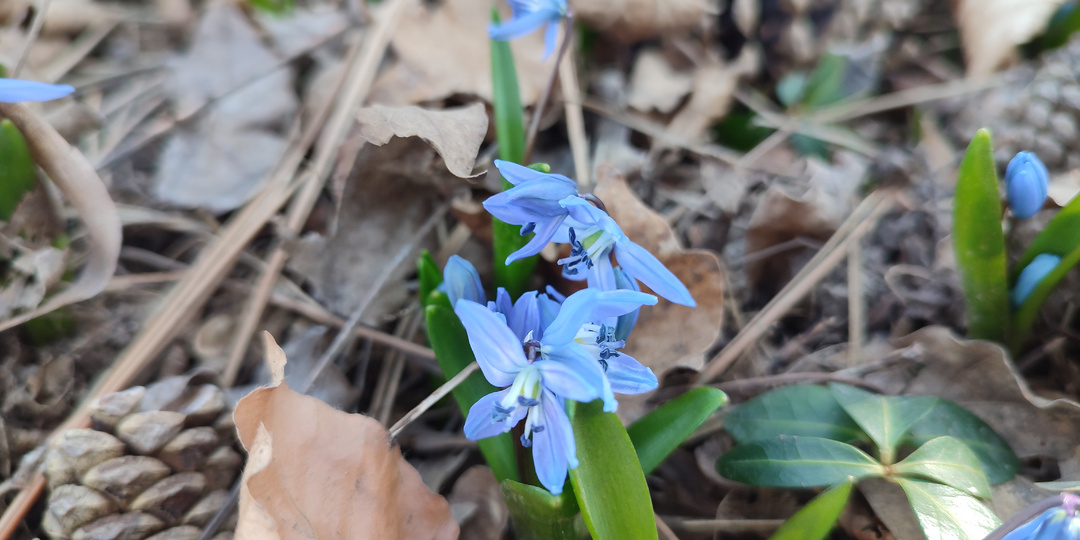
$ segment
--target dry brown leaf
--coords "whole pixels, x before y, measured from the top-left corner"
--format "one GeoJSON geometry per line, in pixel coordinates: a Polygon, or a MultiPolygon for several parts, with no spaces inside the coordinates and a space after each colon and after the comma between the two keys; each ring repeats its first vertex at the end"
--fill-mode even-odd
{"type": "Polygon", "coordinates": [[[368,142],[380,146],[387,143],[393,137],[419,137],[426,141],[443,157],[448,170],[460,178],[471,178],[474,162],[487,132],[488,120],[484,105],[478,102],[467,106],[436,110],[425,109],[413,106],[391,107],[379,105],[361,109],[356,114],[360,126],[359,135],[368,142]]]}
{"type": "MultiPolygon", "coordinates": [[[[751,255],[794,239],[827,240],[849,214],[858,184],[865,174],[867,163],[857,155],[849,153],[837,153],[837,164],[828,164],[813,160],[807,162],[808,179],[796,188],[773,185],[764,194],[751,215],[746,234],[746,254],[751,255]]],[[[752,261],[747,264],[747,276],[752,289],[767,296],[779,289],[805,260],[798,259],[799,251],[788,250],[781,254],[752,261]]]]}
{"type": "Polygon", "coordinates": [[[603,32],[623,41],[635,41],[657,36],[685,32],[699,26],[710,14],[715,15],[718,11],[717,3],[713,0],[571,0],[570,5],[576,17],[603,32]]]}
{"type": "Polygon", "coordinates": [[[717,60],[698,67],[695,72],[690,100],[679,111],[668,126],[669,132],[690,140],[695,140],[703,138],[707,130],[718,120],[724,117],[730,108],[736,87],[741,79],[755,71],[759,62],[758,54],[750,47],[744,47],[738,58],[730,64],[717,60]]]}
{"type": "Polygon", "coordinates": [[[122,240],[121,223],[115,206],[104,184],[82,153],[70,145],[41,117],[20,104],[0,104],[0,115],[9,118],[23,134],[36,161],[60,189],[82,219],[87,231],[88,254],[87,261],[76,281],[37,308],[10,319],[0,322],[0,332],[66,305],[93,297],[105,289],[116,268],[122,240]]]}
{"type": "Polygon", "coordinates": [[[293,79],[290,69],[275,69],[279,62],[235,5],[221,2],[212,4],[200,20],[192,48],[174,67],[169,87],[181,117],[192,113],[214,100],[204,115],[196,122],[178,128],[165,144],[153,185],[155,195],[162,200],[182,207],[200,207],[219,213],[235,209],[248,200],[264,185],[276,160],[285,150],[288,142],[274,129],[297,110],[298,104],[292,85],[293,79]]]}
{"type": "Polygon", "coordinates": [[[629,94],[627,98],[627,104],[640,111],[649,112],[654,109],[665,114],[672,112],[693,87],[694,76],[689,73],[675,70],[660,51],[656,49],[649,49],[642,52],[635,62],[631,76],[629,94]]]}
{"type": "MultiPolygon", "coordinates": [[[[425,2],[414,2],[393,36],[391,44],[400,60],[381,74],[372,88],[371,102],[395,105],[404,105],[441,99],[456,93],[476,95],[490,102],[492,98],[489,43],[487,32],[491,3],[473,0],[447,0],[434,10],[425,2]]],[[[536,32],[511,42],[523,105],[530,105],[538,100],[554,60],[542,61],[544,46],[542,32],[536,32]]]]}
{"type": "Polygon", "coordinates": [[[483,465],[475,465],[464,472],[454,484],[453,489],[448,498],[455,516],[465,515],[464,519],[459,519],[461,526],[461,537],[476,540],[498,540],[503,537],[509,518],[509,512],[502,496],[500,486],[491,469],[483,465]]]}
{"type": "MultiPolygon", "coordinates": [[[[686,367],[700,371],[704,364],[704,352],[719,336],[723,315],[724,278],[719,258],[708,250],[682,250],[674,232],[663,218],[637,198],[618,171],[609,166],[600,166],[597,171],[596,196],[603,200],[609,213],[618,223],[628,237],[652,253],[684,283],[697,303],[695,308],[674,304],[661,298],[657,305],[642,309],[636,326],[625,350],[629,354],[651,368],[658,377],[674,367],[686,367]]],[[[642,413],[632,406],[619,407],[620,416],[625,420],[642,413]]]]}
{"type": "MultiPolygon", "coordinates": [[[[295,393],[279,378],[276,386],[255,390],[239,402],[234,413],[238,434],[250,457],[243,476],[236,538],[256,540],[375,538],[382,539],[453,539],[458,537],[458,527],[451,517],[449,506],[445,499],[427,489],[417,472],[402,457],[399,449],[391,445],[386,430],[374,419],[358,414],[349,414],[332,408],[316,399],[295,393]]],[[[281,368],[273,370],[282,377],[284,354],[266,333],[265,338],[269,359],[281,368]]]]}
{"type": "Polygon", "coordinates": [[[968,75],[974,77],[986,76],[994,72],[1014,56],[1016,46],[1025,43],[1042,31],[1053,14],[1066,0],[958,0],[956,15],[963,43],[968,75]]]}

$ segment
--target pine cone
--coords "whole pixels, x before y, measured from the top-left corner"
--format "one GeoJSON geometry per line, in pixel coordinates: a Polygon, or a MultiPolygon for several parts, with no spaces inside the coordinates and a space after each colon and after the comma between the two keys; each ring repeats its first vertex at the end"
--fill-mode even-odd
{"type": "Polygon", "coordinates": [[[1005,163],[1019,151],[1034,151],[1052,172],[1062,172],[1080,167],[1080,155],[1075,151],[1080,143],[1080,67],[1080,37],[1074,37],[1067,45],[1043,55],[1036,61],[1010,70],[1006,75],[1008,84],[986,92],[974,99],[967,97],[955,101],[960,107],[952,132],[958,142],[965,145],[979,127],[990,127],[994,136],[995,157],[999,163],[1005,163]]]}
{"type": "MultiPolygon", "coordinates": [[[[90,540],[196,540],[204,527],[229,498],[230,487],[240,471],[242,459],[235,447],[235,431],[223,392],[201,372],[164,380],[148,387],[137,387],[105,396],[96,401],[91,414],[92,428],[66,430],[50,443],[45,460],[45,472],[50,492],[41,528],[52,539],[90,540]]],[[[231,531],[215,535],[215,540],[231,539],[231,531]]],[[[223,528],[230,531],[235,525],[235,516],[223,528]]]]}

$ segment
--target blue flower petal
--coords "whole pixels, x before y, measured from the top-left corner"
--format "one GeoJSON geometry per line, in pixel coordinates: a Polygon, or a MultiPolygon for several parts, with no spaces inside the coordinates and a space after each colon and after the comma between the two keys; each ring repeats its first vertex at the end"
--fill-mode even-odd
{"type": "Polygon", "coordinates": [[[545,359],[538,360],[533,363],[541,372],[543,387],[562,397],[576,401],[587,402],[603,397],[604,377],[600,366],[584,348],[574,342],[550,351],[544,348],[545,359]]]}
{"type": "Polygon", "coordinates": [[[559,25],[554,22],[548,24],[547,28],[545,30],[545,47],[542,59],[546,61],[552,54],[555,50],[558,41],[559,31],[559,25]]]}
{"type": "MultiPolygon", "coordinates": [[[[616,328],[614,336],[616,340],[623,341],[627,340],[637,321],[640,310],[635,310],[618,317],[616,328]]],[[[616,266],[614,269],[616,285],[617,289],[631,290],[641,292],[636,280],[630,278],[620,267],[616,266]]]]}
{"type": "Polygon", "coordinates": [[[74,88],[68,85],[56,85],[31,81],[12,79],[0,78],[0,103],[14,103],[30,101],[36,102],[53,100],[64,97],[74,92],[74,88]]]}
{"type": "Polygon", "coordinates": [[[528,408],[520,406],[514,408],[508,417],[497,422],[492,419],[496,416],[495,405],[504,398],[510,390],[509,388],[504,390],[491,393],[479,399],[469,410],[464,427],[464,433],[469,440],[478,440],[498,435],[510,431],[528,413],[528,408]]]}
{"type": "Polygon", "coordinates": [[[509,21],[499,24],[491,24],[488,28],[489,38],[498,41],[506,41],[528,35],[547,23],[558,21],[561,16],[560,12],[550,9],[541,9],[527,13],[518,13],[509,21]]]}
{"type": "Polygon", "coordinates": [[[517,260],[537,254],[551,241],[552,237],[561,225],[562,219],[558,218],[542,222],[537,222],[534,230],[535,234],[522,248],[514,252],[508,256],[505,262],[508,265],[517,260]]]}
{"type": "Polygon", "coordinates": [[[584,289],[569,296],[563,303],[555,320],[545,329],[544,338],[545,345],[555,345],[570,342],[575,338],[582,325],[603,320],[609,317],[616,317],[634,310],[643,305],[653,305],[658,302],[655,296],[641,292],[621,290],[609,291],[601,291],[594,289],[584,289]]]}
{"type": "Polygon", "coordinates": [[[443,288],[450,300],[450,305],[456,305],[459,299],[464,299],[482,304],[486,303],[485,295],[479,274],[471,263],[457,255],[452,255],[447,262],[443,273],[444,277],[443,288]]]}
{"type": "Polygon", "coordinates": [[[489,382],[496,387],[505,387],[512,384],[517,373],[528,364],[521,343],[500,317],[482,305],[465,300],[459,300],[455,306],[455,311],[467,331],[468,340],[481,370],[489,382]]]}
{"type": "Polygon", "coordinates": [[[606,375],[614,392],[622,394],[641,394],[655,389],[658,385],[658,380],[652,370],[644,366],[634,358],[620,351],[618,355],[614,355],[605,360],[608,365],[606,375]]]}
{"type": "Polygon", "coordinates": [[[494,303],[494,311],[504,315],[511,313],[513,308],[513,303],[509,294],[503,287],[498,287],[496,294],[496,299],[494,303]]]}
{"type": "Polygon", "coordinates": [[[540,330],[539,326],[540,320],[540,315],[536,291],[529,291],[521,295],[515,303],[511,312],[508,316],[508,325],[518,338],[522,341],[531,333],[535,339],[540,330]]]}
{"type": "Polygon", "coordinates": [[[543,430],[532,434],[533,450],[533,458],[538,478],[541,484],[553,494],[557,495],[562,492],[568,470],[578,466],[575,442],[571,425],[560,400],[549,392],[545,390],[540,406],[543,412],[543,430]]]}
{"type": "Polygon", "coordinates": [[[1043,253],[1038,255],[1021,271],[1019,276],[1013,289],[1010,293],[1010,298],[1014,306],[1018,306],[1026,300],[1042,280],[1061,262],[1061,258],[1052,254],[1043,253]]]}
{"type": "Polygon", "coordinates": [[[642,247],[626,239],[616,244],[614,251],[620,265],[629,276],[642,282],[658,295],[672,302],[691,307],[697,306],[695,302],[687,289],[676,276],[672,273],[654,256],[642,247]]]}
{"type": "Polygon", "coordinates": [[[616,278],[613,266],[609,255],[606,254],[593,260],[594,265],[592,269],[587,272],[587,280],[589,288],[605,291],[617,290],[616,278]]]}
{"type": "Polygon", "coordinates": [[[483,202],[484,208],[494,216],[508,223],[523,224],[567,215],[567,210],[560,205],[560,200],[576,194],[576,187],[550,181],[543,180],[523,183],[510,189],[491,196],[483,202]]]}
{"type": "MultiPolygon", "coordinates": [[[[539,331],[535,334],[538,340],[543,341],[544,331],[556,318],[561,306],[561,301],[551,298],[552,291],[550,289],[547,294],[539,294],[537,300],[539,315],[539,331]]],[[[556,292],[554,293],[560,298],[564,298],[556,292]]]]}
{"type": "Polygon", "coordinates": [[[503,178],[515,186],[525,182],[540,181],[549,181],[571,185],[576,190],[576,182],[564,175],[550,173],[546,173],[512,162],[497,159],[493,161],[503,178]]]}

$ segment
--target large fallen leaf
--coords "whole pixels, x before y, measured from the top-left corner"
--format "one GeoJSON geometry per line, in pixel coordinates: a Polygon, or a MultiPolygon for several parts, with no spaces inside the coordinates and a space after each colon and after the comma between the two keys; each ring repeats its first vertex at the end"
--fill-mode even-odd
{"type": "Polygon", "coordinates": [[[603,32],[623,41],[635,41],[656,36],[689,31],[700,25],[703,19],[718,11],[717,1],[712,0],[571,0],[570,5],[576,17],[603,32]]]}
{"type": "Polygon", "coordinates": [[[968,76],[976,77],[989,75],[1008,61],[1014,54],[1017,46],[1027,42],[1042,31],[1053,14],[1066,0],[957,0],[956,15],[967,63],[968,76]]]}
{"type": "Polygon", "coordinates": [[[420,137],[431,145],[443,158],[450,172],[461,178],[472,177],[472,170],[477,154],[487,132],[488,120],[483,104],[478,102],[463,107],[435,110],[431,110],[413,106],[393,107],[378,105],[358,110],[359,135],[371,144],[380,145],[386,144],[393,137],[420,137]]]}
{"type": "MultiPolygon", "coordinates": [[[[493,94],[489,59],[490,55],[487,31],[492,3],[472,0],[445,0],[439,7],[431,8],[427,2],[414,2],[392,38],[391,45],[400,60],[380,74],[372,89],[371,102],[395,105],[411,104],[441,99],[456,93],[476,95],[490,102],[493,94]]],[[[542,62],[544,46],[542,30],[516,40],[512,44],[522,103],[529,106],[537,101],[550,72],[553,60],[542,62]]]]}
{"type": "Polygon", "coordinates": [[[275,69],[280,61],[266,46],[236,5],[220,2],[212,4],[199,22],[192,47],[174,67],[169,88],[181,118],[209,106],[195,122],[181,126],[165,144],[154,182],[154,193],[160,199],[179,206],[200,207],[217,212],[232,210],[250,199],[266,182],[270,171],[288,144],[276,128],[295,113],[298,105],[292,86],[292,73],[288,68],[275,69]]]}
{"type": "MultiPolygon", "coordinates": [[[[426,144],[416,138],[396,139],[381,147],[365,145],[357,156],[353,174],[348,174],[335,227],[323,236],[313,231],[297,242],[287,264],[311,286],[313,296],[334,313],[351,313],[404,245],[415,241],[414,235],[435,208],[436,189],[416,182],[449,181],[460,185],[461,181],[447,172],[442,162],[426,144]]],[[[366,311],[365,322],[375,323],[377,316],[399,309],[412,295],[403,284],[411,265],[401,264],[366,311]]],[[[420,239],[417,248],[436,249],[429,235],[420,239]]]]}
{"type": "MultiPolygon", "coordinates": [[[[619,224],[628,237],[652,253],[686,285],[698,306],[694,308],[674,304],[661,298],[659,304],[641,309],[637,324],[627,343],[626,352],[652,369],[658,377],[676,366],[700,370],[704,364],[704,352],[718,338],[723,318],[724,277],[718,257],[708,250],[682,250],[674,232],[663,218],[637,198],[618,171],[609,166],[600,166],[597,171],[596,196],[603,200],[609,213],[619,224]]],[[[632,421],[646,411],[625,405],[618,410],[623,421],[632,421]]]]}
{"type": "Polygon", "coordinates": [[[44,119],[20,104],[0,104],[0,116],[6,116],[22,132],[35,160],[59,188],[83,221],[87,231],[86,241],[89,245],[87,261],[76,281],[36,308],[0,323],[0,332],[66,305],[90,298],[104,290],[115,270],[120,251],[122,236],[121,223],[115,206],[104,184],[82,153],[66,142],[44,119]]]}
{"type": "Polygon", "coordinates": [[[730,109],[736,87],[740,80],[756,71],[760,58],[753,48],[745,47],[737,59],[729,63],[718,60],[711,61],[697,68],[694,75],[691,96],[686,105],[680,109],[668,126],[669,131],[686,139],[695,140],[703,138],[707,130],[717,121],[723,118],[730,109]]]}
{"type": "Polygon", "coordinates": [[[384,539],[453,539],[458,537],[458,526],[452,519],[447,501],[424,486],[419,474],[402,457],[399,449],[390,444],[388,432],[373,418],[336,410],[316,399],[296,393],[284,383],[285,354],[266,333],[265,340],[275,386],[255,390],[239,402],[233,415],[239,436],[249,455],[242,482],[236,538],[258,540],[375,538],[384,539]]]}

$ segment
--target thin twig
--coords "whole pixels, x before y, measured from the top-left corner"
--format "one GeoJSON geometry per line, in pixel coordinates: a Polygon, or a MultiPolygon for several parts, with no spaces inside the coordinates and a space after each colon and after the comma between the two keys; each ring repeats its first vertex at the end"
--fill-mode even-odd
{"type": "Polygon", "coordinates": [[[660,537],[666,540],[679,540],[677,536],[662,518],[654,512],[654,520],[660,537]]]}
{"type": "Polygon", "coordinates": [[[39,35],[44,23],[46,14],[51,4],[51,0],[43,0],[37,10],[34,17],[31,28],[27,35],[26,42],[21,52],[15,67],[9,76],[11,79],[17,79],[27,62],[28,56],[31,49],[36,40],[39,35]]]}
{"type": "Polygon", "coordinates": [[[388,430],[391,438],[396,438],[403,429],[438,402],[468,378],[468,377],[479,369],[478,363],[473,362],[452,378],[442,385],[415,407],[407,413],[392,426],[388,430]]]}
{"type": "Polygon", "coordinates": [[[850,368],[862,363],[864,335],[865,331],[866,309],[864,298],[862,255],[861,242],[857,239],[851,243],[848,252],[847,266],[848,290],[848,317],[849,321],[848,336],[848,364],[850,368]]]}
{"type": "Polygon", "coordinates": [[[541,117],[548,101],[555,82],[559,75],[561,60],[568,49],[573,35],[573,13],[568,11],[564,19],[565,26],[563,38],[559,48],[551,74],[536,105],[528,128],[523,158],[523,163],[528,163],[535,143],[541,117]]]}
{"type": "Polygon", "coordinates": [[[860,378],[838,373],[808,372],[796,372],[729,381],[712,385],[714,387],[727,392],[732,392],[757,387],[764,387],[803,383],[837,382],[861,387],[879,393],[884,393],[884,388],[860,378]]]}
{"type": "Polygon", "coordinates": [[[307,381],[299,391],[304,394],[311,388],[319,375],[341,351],[353,332],[368,307],[399,266],[416,248],[417,240],[428,233],[447,211],[447,205],[443,203],[413,235],[413,239],[404,245],[390,262],[384,267],[383,271],[371,285],[367,292],[341,328],[328,349],[323,354],[316,363],[307,381]]]}
{"type": "MultiPolygon", "coordinates": [[[[581,192],[591,191],[593,182],[592,172],[589,162],[589,152],[581,103],[581,92],[577,76],[577,66],[574,54],[566,54],[559,63],[559,80],[564,100],[564,112],[569,143],[575,166],[575,175],[581,192]]],[[[568,37],[567,41],[571,41],[573,37],[568,37]]]]}

